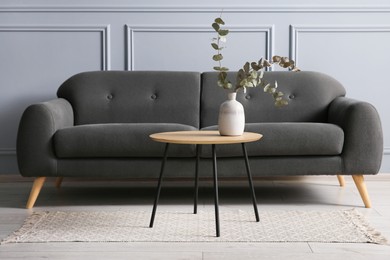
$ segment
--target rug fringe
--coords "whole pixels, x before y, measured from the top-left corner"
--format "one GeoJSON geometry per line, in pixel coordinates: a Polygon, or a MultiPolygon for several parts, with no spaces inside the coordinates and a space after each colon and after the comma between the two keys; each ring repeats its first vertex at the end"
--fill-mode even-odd
{"type": "Polygon", "coordinates": [[[372,227],[370,225],[366,219],[363,214],[361,214],[358,210],[354,209],[350,209],[352,210],[348,210],[342,211],[360,231],[365,234],[365,235],[371,242],[372,243],[383,245],[389,245],[388,241],[379,231],[372,227]]]}
{"type": "Polygon", "coordinates": [[[20,228],[1,241],[0,240],[0,245],[11,243],[18,243],[18,242],[23,236],[23,234],[25,234],[29,231],[31,231],[34,227],[34,226],[38,225],[43,218],[43,217],[49,213],[48,211],[36,211],[38,212],[33,212],[24,222],[20,228]]]}

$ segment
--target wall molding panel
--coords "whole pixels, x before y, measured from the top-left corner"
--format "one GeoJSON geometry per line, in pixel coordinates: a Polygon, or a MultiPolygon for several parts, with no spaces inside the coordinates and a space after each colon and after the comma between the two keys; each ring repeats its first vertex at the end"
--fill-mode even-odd
{"type": "Polygon", "coordinates": [[[299,36],[305,33],[321,33],[325,32],[332,33],[368,33],[383,32],[390,33],[390,24],[388,25],[319,25],[321,26],[315,25],[290,25],[290,58],[294,60],[299,67],[299,36]]]}
{"type": "MultiPolygon", "coordinates": [[[[101,70],[109,70],[111,65],[110,64],[110,25],[87,25],[83,24],[63,25],[23,25],[19,24],[17,25],[11,24],[13,25],[0,25],[0,33],[29,32],[44,32],[50,33],[67,32],[65,33],[79,32],[83,33],[94,32],[99,33],[99,44],[101,47],[99,55],[101,62],[101,70]]],[[[10,148],[0,147],[0,157],[8,158],[12,157],[13,159],[16,155],[16,148],[10,148]]],[[[17,125],[13,127],[17,130],[17,125]]],[[[0,168],[0,175],[2,171],[0,168]]],[[[5,171],[9,172],[10,170],[5,171]]]]}
{"type": "Polygon", "coordinates": [[[101,70],[110,70],[110,40],[111,42],[110,35],[110,25],[86,25],[80,24],[78,25],[0,25],[0,32],[61,32],[97,32],[101,34],[101,59],[102,63],[101,70]]]}
{"type": "MultiPolygon", "coordinates": [[[[144,33],[159,33],[163,32],[170,33],[185,33],[206,32],[213,33],[214,31],[211,27],[207,26],[166,26],[134,26],[127,24],[125,25],[126,31],[126,70],[135,70],[135,61],[134,57],[135,49],[135,42],[136,34],[141,32],[144,33]]],[[[270,59],[272,56],[274,48],[274,25],[247,26],[229,26],[229,32],[237,32],[244,33],[242,32],[255,33],[266,33],[266,58],[270,59]]]]}

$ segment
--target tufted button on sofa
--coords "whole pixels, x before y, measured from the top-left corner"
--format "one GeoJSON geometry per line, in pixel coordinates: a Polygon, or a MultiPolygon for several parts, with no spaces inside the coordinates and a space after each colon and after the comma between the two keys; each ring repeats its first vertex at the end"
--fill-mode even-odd
{"type": "MultiPolygon", "coordinates": [[[[148,136],[153,133],[168,131],[203,130],[217,130],[219,105],[227,99],[227,93],[216,85],[218,75],[214,72],[131,71],[95,71],[77,74],[68,79],[58,88],[57,99],[29,106],[21,118],[17,141],[17,156],[20,172],[23,176],[36,177],[26,208],[32,208],[46,177],[59,177],[59,183],[63,177],[145,178],[157,178],[164,147],[161,143],[153,142],[148,136]]],[[[330,76],[316,72],[265,72],[264,79],[270,82],[277,81],[290,104],[282,108],[275,108],[271,97],[258,88],[248,88],[247,93],[238,93],[238,101],[244,105],[246,120],[246,131],[262,133],[264,137],[259,141],[247,145],[253,176],[337,175],[341,184],[345,175],[352,175],[366,207],[370,207],[370,202],[362,175],[377,174],[380,168],[383,150],[383,140],[381,124],[377,111],[368,103],[347,98],[345,88],[330,76]]],[[[168,177],[193,177],[194,171],[195,146],[191,145],[174,145],[170,151],[170,161],[166,170],[168,177]]],[[[220,176],[237,177],[245,176],[245,167],[238,158],[242,154],[237,146],[225,145],[218,147],[220,176]]],[[[201,160],[200,171],[207,173],[211,164],[210,160],[201,160]]],[[[205,145],[201,153],[202,158],[210,158],[211,152],[205,145]]],[[[228,77],[234,82],[235,72],[229,72],[228,77]]]]}

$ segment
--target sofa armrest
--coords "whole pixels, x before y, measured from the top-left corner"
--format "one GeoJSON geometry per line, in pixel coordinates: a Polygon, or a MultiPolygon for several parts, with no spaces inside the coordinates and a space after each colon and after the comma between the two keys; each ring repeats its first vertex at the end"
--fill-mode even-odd
{"type": "Polygon", "coordinates": [[[20,173],[24,176],[36,177],[39,176],[56,176],[57,170],[57,161],[53,148],[52,137],[57,130],[62,128],[74,125],[74,118],[72,106],[70,104],[67,100],[60,98],[29,106],[23,113],[19,126],[17,138],[17,159],[20,173]]]}
{"type": "Polygon", "coordinates": [[[377,174],[380,168],[383,154],[383,136],[381,123],[378,112],[371,104],[364,102],[344,97],[338,97],[330,104],[328,117],[329,122],[340,126],[344,131],[345,136],[343,150],[341,155],[343,162],[343,173],[348,174],[377,174]]]}

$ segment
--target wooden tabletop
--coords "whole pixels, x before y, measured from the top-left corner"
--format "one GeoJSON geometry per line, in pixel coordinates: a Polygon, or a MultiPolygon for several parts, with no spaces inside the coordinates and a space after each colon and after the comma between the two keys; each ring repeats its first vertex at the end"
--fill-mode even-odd
{"type": "Polygon", "coordinates": [[[256,141],[263,137],[261,134],[249,132],[245,132],[240,136],[221,136],[218,131],[178,131],[174,132],[168,132],[156,133],[149,136],[155,141],[164,143],[187,144],[227,144],[244,143],[256,141]]]}

